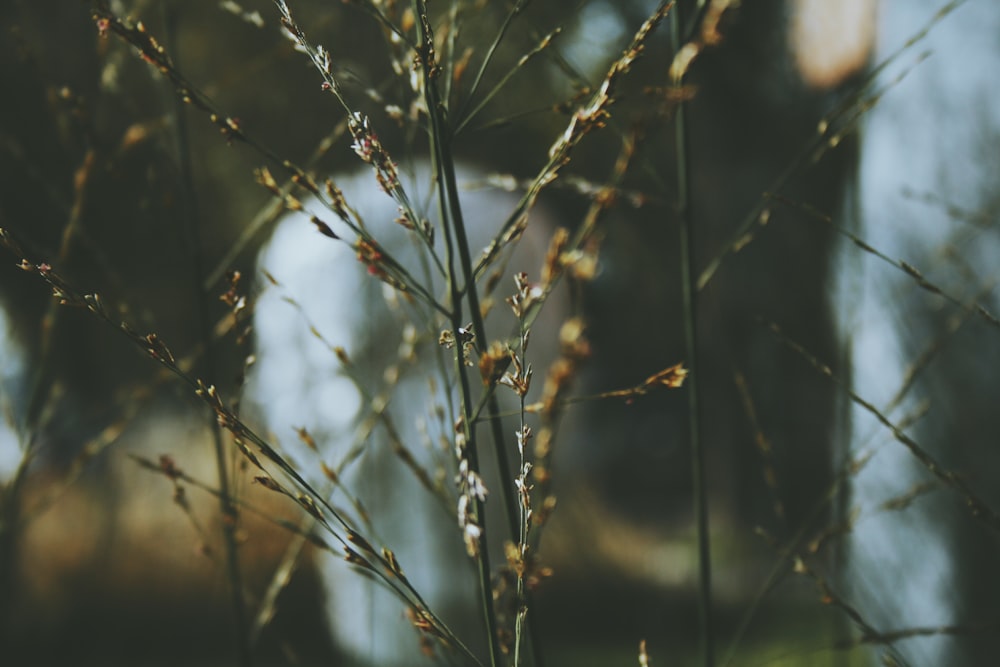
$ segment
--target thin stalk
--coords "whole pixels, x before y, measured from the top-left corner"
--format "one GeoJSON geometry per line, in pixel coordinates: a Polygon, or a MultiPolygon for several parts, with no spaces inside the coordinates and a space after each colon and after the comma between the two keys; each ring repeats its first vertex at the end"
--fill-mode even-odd
{"type": "MultiPolygon", "coordinates": [[[[449,276],[454,314],[453,324],[457,341],[457,327],[462,325],[460,302],[463,293],[468,302],[474,333],[478,341],[483,342],[487,339],[478,292],[475,285],[476,275],[459,199],[451,148],[451,131],[443,117],[445,109],[433,78],[427,75],[425,70],[425,92],[431,124],[432,155],[438,177],[439,201],[444,210],[442,218],[449,224],[453,233],[464,280],[464,290],[458,290],[453,264],[454,257],[450,234],[445,234],[449,269],[449,276]]],[[[487,399],[488,417],[501,486],[501,492],[510,535],[513,540],[520,534],[518,504],[509,481],[514,479],[505,445],[499,404],[494,392],[490,392],[487,399]]],[[[491,660],[498,665],[502,660],[497,633],[497,624],[492,599],[492,592],[485,526],[483,526],[481,556],[479,560],[480,578],[484,596],[485,613],[490,634],[491,660]]],[[[533,663],[538,667],[544,665],[533,616],[528,616],[526,623],[531,643],[533,663]]],[[[473,429],[471,394],[465,395],[466,371],[460,362],[459,375],[463,385],[463,413],[467,429],[473,429]]],[[[424,27],[420,18],[425,11],[422,0],[414,0],[414,10],[418,17],[417,24],[421,32],[421,43],[430,43],[430,37],[423,34],[424,27]]],[[[474,441],[471,437],[468,442],[470,469],[479,473],[478,455],[474,441]]],[[[522,1],[512,10],[507,23],[528,3],[522,1]]],[[[506,29],[506,23],[498,39],[506,29]]]]}
{"type": "MultiPolygon", "coordinates": [[[[847,306],[835,315],[848,325],[845,331],[854,332],[861,308],[860,300],[843,298],[845,294],[861,295],[866,263],[862,259],[862,253],[844,251],[841,260],[849,270],[841,275],[846,277],[849,287],[842,284],[839,288],[845,291],[837,297],[847,306]]],[[[851,463],[851,450],[854,443],[852,417],[853,406],[847,393],[842,387],[838,387],[835,406],[835,437],[832,449],[835,464],[846,469],[851,463]]],[[[857,236],[861,219],[861,201],[857,171],[860,160],[859,139],[852,143],[852,158],[844,209],[847,231],[857,236]]],[[[847,485],[838,477],[829,491],[831,524],[835,526],[845,524],[849,517],[851,497],[847,485]]],[[[847,539],[841,539],[833,546],[830,556],[830,567],[842,585],[846,583],[849,554],[847,539]]],[[[853,362],[854,333],[848,333],[842,340],[837,351],[837,364],[847,378],[846,386],[853,386],[853,362]]],[[[833,634],[838,642],[850,641],[852,633],[850,623],[842,614],[833,618],[833,634]]],[[[909,384],[906,380],[884,410],[887,415],[906,394],[909,384]]],[[[848,667],[851,661],[847,652],[837,652],[832,667],[848,667]]],[[[912,367],[915,372],[924,365],[919,359],[912,367]]],[[[921,355],[921,360],[927,360],[930,356],[921,355]]]]}
{"type": "MultiPolygon", "coordinates": [[[[675,147],[677,178],[677,213],[679,226],[683,301],[683,314],[689,387],[689,431],[692,460],[692,480],[698,547],[699,579],[699,617],[702,664],[706,667],[714,666],[714,641],[712,621],[712,593],[709,525],[704,446],[700,430],[700,381],[698,371],[698,345],[696,328],[698,311],[697,278],[693,264],[694,249],[693,236],[693,214],[690,197],[689,164],[689,136],[686,120],[686,104],[680,102],[675,113],[675,147]]],[[[671,33],[674,49],[678,51],[682,47],[681,36],[685,3],[677,4],[670,16],[671,33]]],[[[674,83],[680,87],[681,80],[674,83]]]]}
{"type": "Polygon", "coordinates": [[[521,649],[526,630],[525,623],[529,613],[529,602],[524,580],[530,525],[530,489],[527,478],[530,470],[526,465],[525,450],[529,437],[526,421],[526,393],[531,374],[531,370],[525,358],[528,335],[524,314],[519,305],[518,317],[519,323],[519,346],[518,355],[520,359],[519,380],[522,384],[519,393],[519,419],[518,444],[520,468],[518,473],[519,509],[520,517],[517,547],[518,551],[519,567],[517,573],[516,596],[517,605],[515,623],[514,667],[521,667],[521,649]]]}
{"type": "Polygon", "coordinates": [[[512,22],[525,8],[529,0],[519,0],[511,8],[497,32],[493,41],[487,51],[471,86],[466,100],[461,106],[455,117],[459,119],[465,118],[468,106],[472,101],[481,83],[487,69],[512,22]]]}
{"type": "Polygon", "coordinates": [[[206,386],[203,381],[192,376],[180,364],[188,365],[185,360],[178,362],[163,341],[154,333],[140,335],[125,321],[112,317],[99,294],[82,292],[68,283],[46,263],[33,262],[27,258],[20,244],[8,230],[0,227],[0,244],[21,258],[20,264],[48,284],[61,305],[85,309],[139,348],[143,353],[185,384],[212,410],[221,426],[233,434],[235,444],[245,456],[245,460],[262,473],[256,480],[272,490],[286,496],[316,519],[321,527],[344,547],[359,555],[353,547],[360,542],[368,547],[364,551],[378,566],[373,565],[360,556],[371,567],[367,569],[416,612],[429,620],[434,630],[465,655],[472,665],[481,665],[480,661],[457,636],[427,605],[419,593],[407,579],[397,577],[392,564],[383,556],[374,551],[369,542],[360,535],[333,505],[317,492],[275,448],[243,422],[222,400],[214,386],[206,386]],[[295,492],[289,491],[272,477],[274,470],[265,467],[262,458],[275,466],[295,487],[295,492]],[[330,516],[347,535],[337,531],[331,522],[330,516]]]}
{"type": "MultiPolygon", "coordinates": [[[[173,115],[176,126],[176,147],[182,186],[184,229],[192,259],[195,296],[197,303],[197,322],[200,338],[205,352],[203,360],[207,377],[215,377],[212,349],[212,326],[209,314],[209,302],[203,286],[205,271],[198,208],[190,151],[190,144],[184,104],[177,96],[171,95],[173,102],[173,115]]],[[[224,547],[238,663],[243,667],[250,667],[252,663],[249,627],[247,621],[243,579],[240,565],[236,535],[238,512],[232,500],[221,427],[213,415],[210,422],[218,478],[219,498],[224,547]]],[[[174,3],[164,5],[165,35],[171,52],[177,53],[177,9],[174,3]]]]}
{"type": "Polygon", "coordinates": [[[838,144],[840,139],[857,125],[862,116],[875,106],[884,94],[903,80],[929,53],[920,54],[916,61],[880,88],[875,88],[882,72],[927,37],[934,25],[968,0],[954,0],[937,11],[933,17],[921,30],[885,59],[872,67],[860,85],[838,105],[823,117],[814,136],[793,158],[782,172],[775,178],[759,201],[747,214],[724,245],[708,263],[698,278],[698,290],[703,289],[714,276],[724,261],[746,243],[771,198],[771,193],[778,193],[807,164],[815,161],[828,149],[838,144]]]}
{"type": "MultiPolygon", "coordinates": [[[[445,227],[445,239],[448,288],[451,296],[451,323],[455,341],[455,363],[460,385],[464,435],[466,440],[465,448],[470,471],[479,474],[478,452],[475,435],[475,425],[471,420],[472,400],[471,385],[463,359],[464,351],[459,329],[463,327],[461,294],[455,264],[457,243],[463,273],[468,277],[473,275],[467,239],[458,198],[454,166],[451,154],[449,130],[443,117],[444,109],[436,83],[433,69],[437,65],[431,62],[433,43],[424,0],[413,0],[412,6],[417,25],[421,70],[430,125],[430,138],[434,168],[438,175],[439,203],[445,227]]],[[[471,494],[472,515],[481,531],[476,561],[480,584],[481,601],[490,652],[490,667],[498,667],[504,663],[497,630],[498,626],[493,600],[487,534],[482,504],[475,494],[471,494]]],[[[473,288],[468,295],[473,318],[479,317],[478,299],[473,288]]]]}
{"type": "Polygon", "coordinates": [[[506,85],[528,62],[547,48],[558,33],[558,29],[544,36],[539,44],[520,58],[516,66],[510,69],[500,80],[482,99],[472,110],[462,116],[458,125],[454,131],[456,135],[461,133],[464,128],[503,90],[506,85]]]}
{"type": "MultiPolygon", "coordinates": [[[[456,369],[461,388],[461,405],[466,441],[466,452],[471,472],[478,474],[480,469],[475,431],[475,425],[472,421],[471,408],[473,402],[470,382],[464,361],[464,353],[458,329],[464,326],[462,320],[461,294],[458,288],[454,262],[456,249],[450,234],[446,234],[447,261],[449,277],[448,281],[452,298],[451,324],[456,341],[455,354],[456,369]]],[[[477,562],[484,616],[489,637],[491,667],[499,667],[502,663],[502,654],[497,633],[498,627],[493,600],[485,515],[481,501],[472,495],[473,512],[482,531],[479,538],[480,545],[477,562]]],[[[456,237],[464,237],[460,209],[452,209],[441,217],[446,220],[450,219],[456,237]]],[[[451,168],[451,178],[440,180],[442,209],[449,208],[444,202],[450,188],[444,184],[449,180],[454,187],[453,164],[451,168]]],[[[438,159],[449,151],[441,143],[432,139],[443,151],[435,151],[436,169],[446,169],[438,159]]]]}

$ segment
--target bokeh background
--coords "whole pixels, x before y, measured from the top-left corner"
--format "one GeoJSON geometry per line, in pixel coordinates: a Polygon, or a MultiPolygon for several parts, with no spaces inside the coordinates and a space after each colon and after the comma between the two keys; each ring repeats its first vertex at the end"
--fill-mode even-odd
{"type": "MultiPolygon", "coordinates": [[[[836,145],[816,145],[819,120],[852,97],[865,80],[877,23],[876,3],[761,0],[728,9],[720,22],[721,42],[703,50],[686,79],[695,267],[700,270],[722,254],[747,218],[754,239],[724,261],[699,298],[698,363],[713,542],[715,615],[721,648],[742,630],[738,664],[861,664],[863,652],[830,650],[850,636],[845,613],[822,603],[814,580],[783,570],[760,606],[755,601],[786,538],[819,535],[840,516],[846,501],[828,497],[845,428],[835,386],[760,323],[772,322],[840,374],[848,372],[830,298],[835,272],[834,231],[800,206],[770,206],[763,194],[771,191],[831,216],[844,212],[857,162],[858,136],[847,129],[836,145]]],[[[130,454],[153,460],[169,453],[183,470],[213,480],[205,406],[108,326],[80,310],[56,308],[44,283],[15,267],[19,258],[7,253],[0,265],[0,376],[8,425],[0,444],[5,481],[0,552],[0,653],[5,664],[234,664],[217,503],[210,495],[188,486],[189,511],[179,507],[171,481],[142,468],[130,454]],[[14,473],[28,447],[34,455],[26,474],[14,473]]],[[[0,4],[0,226],[12,231],[31,258],[49,262],[74,286],[99,293],[141,331],[155,331],[179,357],[200,349],[199,293],[209,293],[211,321],[225,317],[223,270],[238,269],[250,294],[259,280],[253,262],[274,225],[273,199],[253,178],[267,159],[240,141],[227,141],[203,112],[177,104],[173,86],[117,36],[99,34],[88,2],[11,1],[0,4]],[[199,261],[215,280],[201,286],[196,276],[199,261]]],[[[627,664],[645,637],[655,664],[696,664],[697,573],[686,392],[674,390],[626,402],[602,401],[567,411],[575,436],[560,454],[556,485],[560,503],[540,556],[554,571],[537,596],[537,618],[552,665],[627,664]]],[[[640,150],[621,187],[626,193],[603,219],[600,272],[578,295],[593,353],[577,385],[581,395],[632,385],[685,357],[676,183],[675,110],[664,97],[672,54],[668,26],[662,25],[622,84],[608,127],[584,140],[565,172],[598,185],[610,179],[623,132],[641,130],[640,150]]],[[[140,22],[164,45],[178,70],[260,144],[319,175],[357,167],[339,105],[320,89],[316,71],[281,33],[275,6],[262,0],[231,2],[125,0],[109,3],[118,15],[140,22]]],[[[526,180],[538,172],[584,86],[595,86],[653,8],[652,2],[566,1],[529,4],[514,22],[485,80],[492,84],[556,25],[564,27],[553,48],[523,66],[455,144],[461,159],[492,172],[526,180]]],[[[313,42],[329,48],[350,100],[371,116],[385,145],[398,156],[427,150],[419,138],[387,117],[385,104],[409,99],[388,58],[385,34],[359,4],[300,0],[291,6],[313,42]]],[[[261,664],[337,664],[326,633],[315,575],[307,557],[296,568],[256,646],[261,664]]],[[[289,535],[266,520],[244,512],[238,529],[251,597],[262,597],[289,535]]],[[[194,368],[234,393],[247,350],[229,337],[218,341],[194,368]]],[[[510,3],[478,3],[462,29],[474,69],[510,3]]],[[[556,186],[544,202],[570,229],[580,223],[590,200],[572,188],[556,186]]],[[[296,520],[295,508],[237,475],[237,491],[269,515],[296,520]]],[[[815,557],[827,566],[837,561],[835,543],[815,557]]]]}

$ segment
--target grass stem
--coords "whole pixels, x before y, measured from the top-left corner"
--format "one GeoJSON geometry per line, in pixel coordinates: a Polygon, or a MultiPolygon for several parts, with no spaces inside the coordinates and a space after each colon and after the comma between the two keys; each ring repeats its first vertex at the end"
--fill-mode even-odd
{"type": "MultiPolygon", "coordinates": [[[[471,420],[471,412],[474,404],[459,331],[462,326],[462,301],[455,261],[456,249],[465,279],[472,318],[481,320],[477,291],[471,281],[474,276],[468,242],[456,185],[455,168],[451,152],[451,141],[443,104],[436,83],[435,64],[433,60],[433,41],[425,3],[421,0],[413,0],[413,11],[416,18],[424,92],[430,124],[429,128],[433,165],[438,177],[439,203],[445,227],[448,282],[451,297],[451,322],[455,339],[456,369],[461,389],[461,406],[466,442],[465,447],[470,473],[479,475],[479,463],[474,424],[471,420]]],[[[485,516],[481,500],[470,493],[473,515],[481,531],[476,559],[477,571],[479,576],[483,611],[490,652],[490,666],[497,667],[504,663],[498,635],[498,625],[494,606],[485,516]]]]}
{"type": "MultiPolygon", "coordinates": [[[[712,621],[712,598],[711,561],[704,444],[700,428],[700,379],[698,371],[698,345],[697,334],[698,300],[694,262],[694,218],[690,199],[689,160],[690,149],[685,104],[680,102],[675,113],[675,154],[677,178],[677,197],[676,212],[679,222],[683,311],[687,364],[689,371],[689,436],[692,460],[692,483],[698,546],[699,579],[698,588],[701,656],[704,667],[712,667],[714,663],[714,635],[712,621]]],[[[670,16],[671,34],[675,52],[680,50],[684,8],[692,3],[679,2],[670,16]]]]}

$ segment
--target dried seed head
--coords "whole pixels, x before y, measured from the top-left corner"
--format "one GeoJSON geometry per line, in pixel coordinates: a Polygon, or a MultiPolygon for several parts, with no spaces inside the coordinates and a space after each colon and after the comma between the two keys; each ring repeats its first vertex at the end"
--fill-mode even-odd
{"type": "Polygon", "coordinates": [[[320,462],[320,466],[323,473],[331,482],[335,484],[339,483],[339,476],[335,470],[331,468],[324,462],[320,462]]]}
{"type": "Polygon", "coordinates": [[[351,147],[361,159],[372,165],[376,172],[377,180],[384,191],[393,195],[399,190],[400,186],[396,165],[389,156],[375,132],[371,129],[368,117],[358,112],[353,112],[348,119],[348,126],[354,140],[351,147]]]}
{"type": "Polygon", "coordinates": [[[463,537],[467,552],[470,558],[478,558],[480,551],[480,546],[481,528],[477,525],[473,523],[468,523],[464,526],[463,537]]]}
{"type": "Polygon", "coordinates": [[[359,547],[364,553],[375,554],[375,550],[369,542],[365,538],[355,531],[353,529],[347,528],[347,539],[351,542],[359,547]]]}
{"type": "Polygon", "coordinates": [[[277,182],[274,178],[269,169],[265,166],[254,171],[256,181],[277,196],[281,196],[281,190],[277,182]]]}
{"type": "Polygon", "coordinates": [[[274,480],[268,476],[254,476],[254,481],[270,491],[282,492],[282,487],[274,480]]]}
{"type": "Polygon", "coordinates": [[[319,452],[316,442],[306,428],[302,427],[295,429],[297,435],[302,442],[311,450],[315,452],[319,452]]]}
{"type": "Polygon", "coordinates": [[[560,259],[564,252],[570,237],[569,232],[565,227],[560,227],[553,234],[546,255],[542,271],[541,279],[543,284],[550,284],[560,272],[562,266],[560,259]]]}
{"type": "Polygon", "coordinates": [[[375,571],[375,569],[370,562],[348,546],[344,546],[345,556],[345,560],[349,563],[370,571],[375,571]]]}
{"type": "Polygon", "coordinates": [[[493,341],[490,345],[488,349],[480,356],[479,363],[480,372],[484,385],[491,386],[501,380],[511,363],[512,353],[509,347],[497,341],[493,341]]]}
{"type": "Polygon", "coordinates": [[[297,499],[300,505],[312,516],[323,522],[325,519],[317,504],[314,499],[307,495],[301,493],[297,499]]]}
{"type": "Polygon", "coordinates": [[[532,439],[533,435],[531,427],[527,425],[525,425],[516,432],[516,438],[519,451],[523,456],[524,450],[528,442],[532,439]]]}
{"type": "Polygon", "coordinates": [[[575,317],[566,321],[561,327],[559,337],[563,355],[574,360],[581,360],[589,357],[591,351],[589,343],[583,334],[585,329],[585,324],[582,318],[575,317]]]}
{"type": "Polygon", "coordinates": [[[399,578],[405,581],[406,579],[405,575],[394,553],[386,547],[381,549],[382,558],[389,572],[395,575],[399,578]]]}
{"type": "Polygon", "coordinates": [[[544,288],[540,285],[529,282],[527,273],[519,272],[514,277],[516,293],[506,299],[514,314],[519,320],[523,319],[528,310],[537,302],[544,297],[544,288]]]}
{"type": "Polygon", "coordinates": [[[178,480],[183,474],[176,464],[173,458],[169,455],[161,455],[159,459],[160,470],[169,478],[172,480],[178,480]]]}
{"type": "Polygon", "coordinates": [[[339,237],[326,222],[323,221],[316,216],[310,216],[310,220],[321,234],[333,239],[339,239],[339,237]]]}

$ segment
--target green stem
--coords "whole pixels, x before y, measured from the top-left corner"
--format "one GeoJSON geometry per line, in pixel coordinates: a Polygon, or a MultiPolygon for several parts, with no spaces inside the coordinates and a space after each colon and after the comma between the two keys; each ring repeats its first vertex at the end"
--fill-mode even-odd
{"type": "Polygon", "coordinates": [[[457,119],[465,119],[468,106],[472,101],[482,81],[486,71],[494,56],[500,44],[503,40],[513,20],[523,11],[529,0],[519,0],[510,9],[488,49],[471,86],[467,98],[456,115],[457,119]]]}
{"type": "MultiPolygon", "coordinates": [[[[675,147],[677,178],[677,211],[680,238],[683,315],[687,357],[689,397],[689,432],[692,461],[692,480],[698,547],[699,579],[698,590],[702,661],[703,667],[712,667],[714,663],[714,641],[712,621],[712,593],[708,501],[706,484],[705,449],[700,430],[700,383],[698,369],[698,350],[697,333],[698,299],[694,266],[693,215],[690,198],[689,165],[689,135],[686,123],[686,104],[678,104],[675,114],[675,147]]],[[[678,3],[671,15],[671,34],[675,51],[680,49],[684,5],[690,3],[678,3]]]]}
{"type": "MultiPolygon", "coordinates": [[[[455,340],[455,362],[461,390],[461,405],[466,441],[466,452],[471,473],[479,474],[478,452],[475,436],[475,426],[471,420],[472,400],[471,385],[464,362],[463,345],[459,330],[463,326],[461,297],[455,265],[456,243],[463,272],[467,281],[473,275],[467,237],[457,192],[454,164],[451,155],[449,131],[444,116],[444,109],[429,60],[433,43],[424,0],[412,0],[416,22],[425,98],[430,124],[430,138],[434,167],[438,175],[439,200],[445,229],[447,276],[451,300],[451,323],[455,340]]],[[[499,667],[503,661],[497,630],[498,626],[493,601],[490,564],[484,513],[481,501],[472,494],[472,511],[481,530],[478,554],[476,561],[480,584],[481,600],[490,650],[490,667],[499,667]]],[[[481,321],[476,290],[470,285],[467,295],[473,318],[481,321]]]]}

